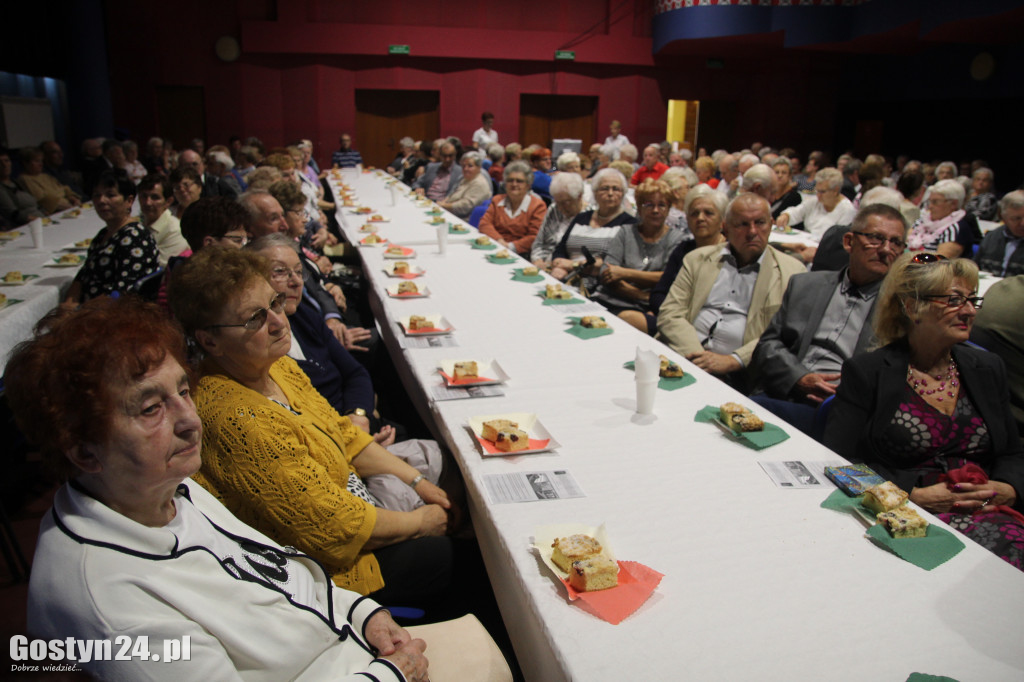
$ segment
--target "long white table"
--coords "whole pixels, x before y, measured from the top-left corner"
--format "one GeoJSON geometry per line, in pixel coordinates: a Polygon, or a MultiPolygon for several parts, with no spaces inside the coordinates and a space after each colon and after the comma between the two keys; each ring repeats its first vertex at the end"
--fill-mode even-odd
{"type": "MultiPolygon", "coordinates": [[[[389,217],[418,252],[412,262],[425,269],[430,298],[397,300],[386,297],[383,250],[360,248],[383,335],[412,396],[429,415],[464,472],[476,531],[502,612],[528,680],[538,680],[905,680],[913,671],[949,676],[959,680],[1024,680],[1024,647],[1020,646],[1019,614],[1024,613],[1024,575],[971,541],[956,558],[927,572],[871,544],[857,519],[818,507],[830,490],[777,489],[756,463],[760,460],[839,460],[837,456],[791,427],[785,442],[758,453],[731,440],[712,425],[693,422],[697,409],[731,400],[757,406],[653,340],[606,313],[615,333],[586,342],[565,333],[564,309],[543,306],[533,292],[544,285],[510,281],[512,266],[491,265],[481,252],[450,240],[445,256],[438,253],[434,228],[423,223],[424,212],[402,196],[390,207],[381,176],[349,173],[344,178],[358,193],[360,202],[389,217]],[[666,575],[655,593],[636,613],[614,627],[571,603],[530,547],[534,528],[550,523],[606,524],[618,558],[638,561],[666,575]],[[563,447],[553,453],[483,459],[465,423],[470,416],[534,411],[563,447]],[[427,396],[441,358],[495,357],[510,376],[504,397],[432,402],[427,396]],[[491,504],[482,482],[487,474],[553,469],[569,470],[587,494],[585,498],[518,504],[491,504]],[[693,386],[672,392],[658,391],[654,420],[635,417],[633,376],[621,364],[633,358],[637,346],[670,355],[698,379],[693,386]],[[453,325],[459,348],[405,349],[395,320],[411,313],[443,313],[453,325]]],[[[351,239],[361,223],[343,214],[342,225],[351,239]]]]}
{"type": "MultiPolygon", "coordinates": [[[[85,208],[77,218],[65,218],[60,214],[54,214],[52,224],[43,226],[43,248],[35,249],[27,225],[16,229],[21,232],[21,236],[0,246],[0,280],[9,271],[20,271],[25,275],[39,275],[22,286],[0,286],[0,291],[9,298],[21,301],[0,310],[0,376],[3,372],[10,352],[18,343],[31,337],[32,330],[39,319],[56,306],[80,267],[55,268],[50,266],[54,259],[67,252],[62,249],[84,239],[93,237],[105,226],[92,208],[85,208]]],[[[84,257],[86,251],[76,251],[84,257]]]]}

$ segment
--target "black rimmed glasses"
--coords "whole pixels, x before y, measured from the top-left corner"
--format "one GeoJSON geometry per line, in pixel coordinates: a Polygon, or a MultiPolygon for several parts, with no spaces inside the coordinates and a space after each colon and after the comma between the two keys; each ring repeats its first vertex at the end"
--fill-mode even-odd
{"type": "Polygon", "coordinates": [[[853,234],[861,236],[870,248],[880,248],[884,243],[888,242],[895,251],[902,252],[906,246],[906,242],[899,238],[893,237],[889,237],[876,233],[870,233],[852,230],[851,231],[853,234]]]}
{"type": "Polygon", "coordinates": [[[948,259],[946,257],[935,253],[922,252],[915,255],[910,261],[917,264],[931,264],[948,259]]]}
{"type": "Polygon", "coordinates": [[[238,324],[224,324],[208,325],[205,329],[223,328],[242,327],[249,331],[258,331],[266,324],[270,310],[278,314],[283,313],[286,293],[278,293],[270,302],[268,308],[258,308],[245,322],[238,324]]]}
{"type": "Polygon", "coordinates": [[[958,294],[937,294],[933,295],[921,295],[920,298],[930,300],[942,301],[944,306],[958,309],[969,303],[977,310],[982,308],[984,297],[970,296],[965,296],[958,294]]]}

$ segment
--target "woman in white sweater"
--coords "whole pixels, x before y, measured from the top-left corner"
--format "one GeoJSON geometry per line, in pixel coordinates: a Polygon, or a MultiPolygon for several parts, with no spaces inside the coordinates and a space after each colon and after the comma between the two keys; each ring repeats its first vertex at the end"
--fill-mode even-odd
{"type": "Polygon", "coordinates": [[[834,168],[827,168],[818,172],[815,182],[815,197],[804,201],[800,205],[785,209],[776,221],[780,227],[803,224],[803,229],[819,239],[831,226],[838,224],[851,224],[856,211],[851,201],[841,194],[842,180],[842,173],[834,168]]]}

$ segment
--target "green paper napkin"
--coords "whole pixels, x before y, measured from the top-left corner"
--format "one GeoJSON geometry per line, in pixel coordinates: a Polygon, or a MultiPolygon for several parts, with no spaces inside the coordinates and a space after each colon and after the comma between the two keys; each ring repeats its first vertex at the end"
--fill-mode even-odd
{"type": "Polygon", "coordinates": [[[867,535],[874,541],[903,559],[925,570],[931,570],[952,558],[964,548],[964,544],[952,532],[933,524],[929,524],[925,538],[914,538],[896,539],[891,537],[886,529],[880,525],[873,526],[867,530],[867,535]]]}
{"type": "Polygon", "coordinates": [[[461,227],[457,227],[456,225],[449,223],[449,227],[448,232],[450,234],[467,234],[471,231],[467,228],[461,227]]]}
{"type": "MultiPolygon", "coordinates": [[[[660,377],[658,387],[663,390],[670,391],[679,389],[696,383],[696,378],[690,374],[684,374],[684,377],[671,377],[673,378],[660,377]]],[[[629,361],[623,364],[623,367],[632,371],[635,369],[635,361],[629,361]]]]}
{"type": "Polygon", "coordinates": [[[907,678],[906,682],[959,682],[954,678],[944,676],[927,674],[914,672],[907,678]]]}
{"type": "Polygon", "coordinates": [[[486,257],[491,263],[498,264],[510,264],[515,263],[517,259],[514,257],[500,258],[495,255],[491,254],[486,257]]]}
{"type": "MultiPolygon", "coordinates": [[[[964,548],[964,543],[948,530],[934,524],[928,526],[926,538],[893,539],[884,527],[876,524],[870,527],[866,532],[873,541],[905,560],[925,570],[931,570],[952,558],[964,548]]],[[[861,497],[849,497],[843,491],[836,489],[820,504],[822,508],[843,512],[859,513],[869,519],[875,519],[875,513],[863,507],[860,503],[861,497]]]]}
{"type": "Polygon", "coordinates": [[[0,306],[0,310],[10,307],[23,301],[23,299],[16,299],[8,298],[6,302],[0,306]]]}
{"type": "MultiPolygon", "coordinates": [[[[761,450],[789,439],[789,435],[778,426],[765,422],[764,430],[759,432],[751,432],[733,433],[734,437],[747,446],[757,450],[761,450]]],[[[718,420],[720,409],[716,406],[707,406],[696,413],[694,421],[702,423],[706,423],[718,420]]]]}
{"type": "Polygon", "coordinates": [[[498,245],[492,242],[492,243],[486,245],[482,245],[478,244],[474,240],[469,242],[472,248],[478,250],[494,250],[498,248],[498,245]]]}
{"type": "Polygon", "coordinates": [[[579,338],[585,340],[607,335],[613,333],[612,327],[602,328],[593,328],[583,327],[580,323],[580,317],[567,317],[573,324],[566,332],[579,338]]]}
{"type": "Polygon", "coordinates": [[[543,281],[544,277],[540,274],[534,275],[523,275],[523,268],[516,268],[511,279],[514,281],[534,283],[543,281]]]}

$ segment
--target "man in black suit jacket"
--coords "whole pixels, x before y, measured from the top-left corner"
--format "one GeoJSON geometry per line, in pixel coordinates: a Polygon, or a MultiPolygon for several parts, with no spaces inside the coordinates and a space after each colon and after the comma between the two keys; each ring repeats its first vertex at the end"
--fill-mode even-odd
{"type": "Polygon", "coordinates": [[[904,249],[907,226],[898,210],[884,204],[874,204],[861,209],[842,241],[850,260],[849,267],[839,271],[822,271],[797,275],[790,279],[780,308],[761,337],[752,357],[752,370],[766,393],[753,399],[807,433],[812,428],[816,406],[833,394],[844,361],[867,350],[874,340],[871,321],[879,288],[891,265],[904,249]]]}
{"type": "Polygon", "coordinates": [[[239,195],[238,189],[222,177],[218,177],[208,172],[201,156],[192,149],[186,149],[180,153],[178,162],[179,166],[191,167],[199,174],[202,181],[202,188],[201,198],[224,196],[236,199],[239,195]]]}

